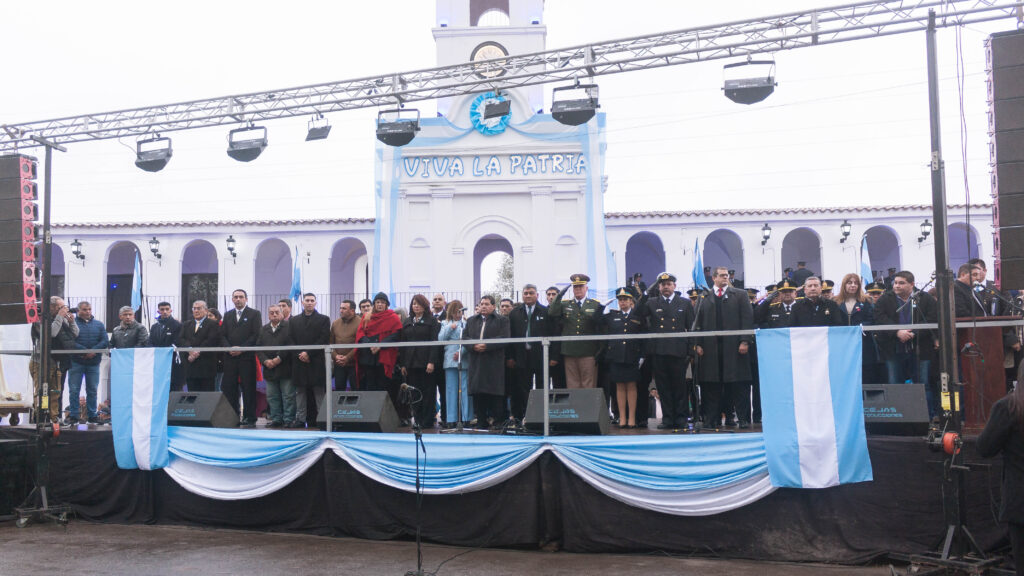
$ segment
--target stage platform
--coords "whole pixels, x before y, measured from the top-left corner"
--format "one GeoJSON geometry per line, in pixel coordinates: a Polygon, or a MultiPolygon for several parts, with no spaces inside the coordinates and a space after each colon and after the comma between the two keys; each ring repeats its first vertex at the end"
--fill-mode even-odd
{"type": "MultiPolygon", "coordinates": [[[[423,499],[423,536],[428,541],[464,546],[535,548],[548,545],[575,552],[665,551],[671,553],[767,560],[861,563],[889,552],[912,553],[935,549],[945,532],[941,503],[941,455],[930,452],[920,437],[868,436],[874,481],[817,490],[777,489],[740,508],[703,517],[662,513],[629,505],[594,487],[558,450],[541,451],[502,482],[462,493],[428,494],[423,499]]],[[[415,494],[380,481],[364,464],[329,449],[309,454],[308,467],[266,496],[229,500],[201,496],[183,487],[180,470],[141,471],[117,469],[110,427],[83,427],[63,431],[51,454],[51,501],[71,504],[80,518],[102,522],[213,526],[238,529],[351,536],[370,539],[410,538],[415,534],[415,494]]],[[[519,442],[523,446],[557,445],[560,450],[585,450],[586,446],[611,445],[618,465],[628,468],[633,457],[638,468],[652,465],[640,458],[655,445],[681,455],[692,436],[639,431],[629,436],[597,437],[508,438],[507,442],[498,435],[443,435],[427,440],[427,468],[445,464],[441,444],[476,443],[483,447],[519,442]]],[[[995,521],[1001,469],[999,460],[990,460],[991,467],[967,475],[967,523],[980,544],[988,550],[1000,545],[1006,531],[995,521]]],[[[328,443],[325,433],[249,430],[178,429],[182,438],[196,433],[204,445],[239,438],[328,443]]],[[[337,437],[359,449],[396,438],[403,450],[412,435],[350,434],[337,437]]],[[[725,446],[757,443],[760,433],[747,434],[699,434],[725,446]]],[[[34,428],[0,426],[0,439],[33,440],[34,428]]],[[[967,462],[980,462],[969,439],[965,447],[967,462]]],[[[490,462],[481,456],[481,475],[490,462]]]]}

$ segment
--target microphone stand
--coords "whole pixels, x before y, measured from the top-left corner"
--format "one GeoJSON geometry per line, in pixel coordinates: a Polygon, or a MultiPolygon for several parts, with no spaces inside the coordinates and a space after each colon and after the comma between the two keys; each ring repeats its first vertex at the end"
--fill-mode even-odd
{"type": "MultiPolygon", "coordinates": [[[[415,571],[408,571],[404,576],[427,576],[422,567],[421,527],[422,523],[422,486],[420,464],[420,450],[423,454],[423,468],[425,473],[426,463],[426,451],[422,435],[422,429],[413,409],[412,428],[414,435],[414,451],[416,455],[416,470],[415,483],[416,499],[415,530],[417,561],[417,567],[415,571]]],[[[419,392],[414,387],[408,387],[404,392],[406,400],[411,409],[418,403],[422,401],[422,394],[418,400],[413,398],[413,391],[419,392]]]]}
{"type": "MultiPolygon", "coordinates": [[[[698,433],[702,430],[703,426],[701,422],[702,414],[703,400],[700,385],[699,372],[700,360],[700,356],[695,355],[692,366],[693,386],[695,405],[694,407],[696,414],[691,413],[691,417],[694,424],[692,429],[687,430],[692,433],[698,433]]],[[[694,320],[690,328],[690,332],[694,332],[699,321],[701,310],[709,289],[702,289],[698,297],[698,303],[696,308],[694,320]]],[[[709,430],[714,430],[718,426],[709,426],[709,430]]]]}

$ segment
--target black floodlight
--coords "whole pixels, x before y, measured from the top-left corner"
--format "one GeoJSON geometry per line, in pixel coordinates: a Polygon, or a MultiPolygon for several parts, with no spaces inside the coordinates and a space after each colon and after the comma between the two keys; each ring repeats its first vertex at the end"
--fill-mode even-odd
{"type": "Polygon", "coordinates": [[[775,60],[753,60],[748,58],[747,61],[728,64],[723,67],[725,77],[723,89],[727,98],[737,103],[749,105],[763,101],[773,93],[776,85],[775,78],[775,60]]]}
{"type": "Polygon", "coordinates": [[[229,132],[229,145],[227,153],[231,158],[241,162],[249,162],[259,157],[268,144],[266,127],[250,125],[245,127],[234,129],[229,132]]]}
{"type": "Polygon", "coordinates": [[[552,90],[551,116],[557,121],[565,125],[577,126],[585,123],[595,116],[596,110],[600,107],[598,101],[599,87],[595,84],[577,85],[557,87],[552,90]]]}
{"type": "Polygon", "coordinates": [[[483,119],[499,118],[510,114],[511,100],[507,98],[499,102],[489,102],[485,105],[483,113],[483,119]]]}
{"type": "Polygon", "coordinates": [[[137,158],[134,164],[139,168],[148,172],[157,172],[163,169],[168,163],[172,155],[172,151],[171,138],[157,136],[150,138],[141,139],[137,141],[137,158]]]}
{"type": "Polygon", "coordinates": [[[398,147],[410,143],[420,129],[419,124],[420,114],[417,109],[391,109],[379,111],[378,115],[376,133],[377,139],[386,145],[398,147]]]}
{"type": "Polygon", "coordinates": [[[331,129],[331,126],[322,114],[316,114],[309,122],[307,135],[305,141],[322,140],[327,139],[331,129]]]}

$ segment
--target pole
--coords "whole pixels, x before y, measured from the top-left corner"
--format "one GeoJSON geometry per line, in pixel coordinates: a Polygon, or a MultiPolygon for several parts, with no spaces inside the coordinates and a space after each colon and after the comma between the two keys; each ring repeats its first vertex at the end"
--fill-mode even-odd
{"type": "Polygon", "coordinates": [[[550,341],[546,339],[542,339],[543,384],[541,388],[543,391],[543,436],[549,436],[549,402],[550,354],[550,341]]]}
{"type": "Polygon", "coordinates": [[[45,146],[44,176],[43,241],[42,267],[40,271],[41,275],[41,300],[39,377],[40,381],[39,392],[40,396],[37,406],[36,422],[37,428],[41,428],[43,424],[44,404],[49,402],[49,387],[56,384],[48,382],[52,360],[50,356],[52,312],[50,306],[52,286],[50,277],[52,252],[52,240],[50,228],[51,218],[51,190],[52,150],[51,146],[45,146]]]}
{"type": "Polygon", "coordinates": [[[332,383],[332,371],[333,367],[332,348],[329,346],[325,348],[325,393],[322,408],[324,411],[326,426],[326,431],[333,432],[333,421],[335,413],[335,408],[333,404],[332,383]]]}

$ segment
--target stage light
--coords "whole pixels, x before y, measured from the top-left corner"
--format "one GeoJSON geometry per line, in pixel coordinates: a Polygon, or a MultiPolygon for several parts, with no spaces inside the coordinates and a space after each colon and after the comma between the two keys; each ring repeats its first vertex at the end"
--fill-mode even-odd
{"type": "Polygon", "coordinates": [[[767,241],[770,239],[772,231],[771,227],[766,222],[761,230],[762,236],[762,243],[761,241],[762,246],[766,245],[767,241]]]}
{"type": "Polygon", "coordinates": [[[134,164],[139,168],[148,172],[157,172],[163,169],[168,163],[172,155],[171,138],[161,137],[157,134],[155,137],[137,140],[137,158],[134,164]]]}
{"type": "Polygon", "coordinates": [[[83,260],[85,259],[85,255],[82,252],[82,244],[76,237],[70,245],[72,253],[76,259],[83,260]]]}
{"type": "Polygon", "coordinates": [[[231,130],[228,137],[229,143],[227,154],[232,158],[241,162],[249,162],[257,158],[267,146],[268,143],[266,127],[251,125],[244,127],[231,130]]]}
{"type": "Polygon", "coordinates": [[[420,114],[417,109],[397,109],[383,110],[378,113],[376,136],[379,141],[387,145],[398,147],[408,144],[414,139],[416,134],[420,129],[419,124],[420,114]]]}
{"type": "Polygon", "coordinates": [[[162,259],[162,255],[159,252],[160,243],[155,236],[149,241],[149,247],[154,256],[158,259],[162,259]]]}
{"type": "Polygon", "coordinates": [[[229,253],[235,262],[237,255],[235,251],[236,241],[233,237],[233,235],[229,235],[226,241],[227,249],[229,253]]]}
{"type": "Polygon", "coordinates": [[[322,114],[316,114],[309,122],[307,135],[305,141],[322,140],[327,139],[331,129],[331,125],[322,114]]]}
{"type": "Polygon", "coordinates": [[[921,236],[917,239],[919,243],[923,243],[927,238],[931,234],[933,225],[927,218],[920,225],[921,236]]]}
{"type": "Polygon", "coordinates": [[[483,119],[500,118],[509,114],[510,114],[511,100],[507,98],[499,102],[497,101],[490,101],[485,104],[482,116],[483,119]]]}
{"type": "Polygon", "coordinates": [[[577,82],[574,86],[555,87],[552,91],[551,115],[557,121],[563,124],[573,126],[584,124],[596,115],[596,109],[600,107],[598,102],[599,90],[597,84],[586,84],[582,85],[577,82]]]}
{"type": "Polygon", "coordinates": [[[747,61],[728,64],[723,67],[724,81],[723,90],[726,96],[734,102],[742,104],[751,104],[761,102],[772,94],[776,85],[775,78],[775,60],[753,60],[748,56],[747,61]]]}
{"type": "Polygon", "coordinates": [[[845,243],[845,242],[851,234],[852,226],[845,218],[840,227],[842,236],[840,243],[845,243]]]}

